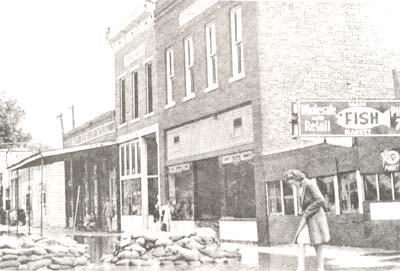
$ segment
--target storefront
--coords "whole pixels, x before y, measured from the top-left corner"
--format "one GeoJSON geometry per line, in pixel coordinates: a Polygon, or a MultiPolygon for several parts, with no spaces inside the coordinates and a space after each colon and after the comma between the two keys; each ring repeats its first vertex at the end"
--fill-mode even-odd
{"type": "Polygon", "coordinates": [[[120,195],[121,213],[121,218],[122,230],[127,231],[131,231],[135,229],[157,228],[158,209],[156,207],[158,201],[159,189],[158,160],[158,146],[157,131],[143,134],[123,142],[119,146],[120,181],[121,191],[120,195]]]}
{"type": "Polygon", "coordinates": [[[308,177],[317,184],[325,198],[328,206],[328,219],[332,237],[331,244],[373,247],[399,248],[398,243],[394,241],[393,236],[397,236],[396,230],[400,225],[399,216],[390,214],[400,212],[398,201],[400,200],[400,175],[399,171],[391,172],[385,171],[382,155],[385,151],[400,148],[400,138],[357,138],[354,142],[354,146],[349,148],[323,144],[296,150],[265,156],[264,163],[266,171],[265,193],[266,197],[268,233],[270,245],[289,243],[294,235],[300,218],[299,213],[299,206],[298,191],[281,181],[284,172],[291,168],[296,168],[305,172],[308,177]]]}

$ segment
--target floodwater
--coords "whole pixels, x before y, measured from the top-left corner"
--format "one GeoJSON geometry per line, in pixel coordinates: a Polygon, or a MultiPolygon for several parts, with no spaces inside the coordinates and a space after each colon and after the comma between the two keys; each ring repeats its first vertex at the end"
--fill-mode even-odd
{"type": "MultiPolygon", "coordinates": [[[[110,270],[125,271],[137,270],[146,271],[181,271],[185,270],[196,271],[267,271],[296,270],[297,257],[291,256],[262,253],[251,253],[257,255],[250,255],[252,260],[248,261],[244,259],[241,261],[234,260],[226,264],[206,264],[198,266],[192,266],[188,265],[180,266],[147,266],[137,267],[131,266],[127,267],[123,266],[118,267],[110,264],[101,264],[100,260],[103,254],[112,254],[115,248],[116,243],[118,239],[115,237],[82,237],[76,236],[75,239],[80,243],[89,244],[89,253],[91,257],[91,263],[89,267],[85,267],[83,270],[93,270],[106,271],[110,270]]],[[[326,259],[326,270],[351,271],[393,270],[399,270],[399,265],[376,266],[359,268],[349,267],[343,267],[335,265],[329,263],[331,259],[326,259]]],[[[317,270],[316,267],[316,257],[306,257],[306,270],[311,271],[317,270]]],[[[400,259],[393,258],[393,260],[400,261],[400,259]]],[[[246,254],[246,249],[241,252],[246,254]]]]}

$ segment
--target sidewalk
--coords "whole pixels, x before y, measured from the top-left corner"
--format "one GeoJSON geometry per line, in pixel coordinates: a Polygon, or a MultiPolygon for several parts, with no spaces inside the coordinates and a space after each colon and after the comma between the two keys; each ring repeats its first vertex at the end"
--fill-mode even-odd
{"type": "MultiPolygon", "coordinates": [[[[400,250],[388,250],[373,248],[343,247],[325,245],[325,257],[327,270],[385,270],[400,270],[400,250]]],[[[224,243],[221,245],[225,248],[234,249],[239,249],[242,254],[242,262],[251,265],[259,265],[261,266],[266,257],[270,262],[275,262],[275,265],[291,263],[291,265],[296,265],[297,249],[297,245],[285,245],[269,247],[259,247],[255,245],[246,245],[231,243],[224,243]]],[[[306,251],[306,256],[314,261],[315,256],[315,252],[314,248],[307,246],[306,251]]],[[[275,270],[272,266],[271,270],[275,270]]]]}

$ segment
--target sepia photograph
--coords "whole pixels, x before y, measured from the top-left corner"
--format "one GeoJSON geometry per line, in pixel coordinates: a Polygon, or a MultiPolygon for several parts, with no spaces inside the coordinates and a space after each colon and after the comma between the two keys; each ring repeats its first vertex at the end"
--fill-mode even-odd
{"type": "Polygon", "coordinates": [[[400,270],[400,2],[395,0],[83,0],[2,0],[0,8],[0,270],[40,270],[249,271],[400,270]]]}

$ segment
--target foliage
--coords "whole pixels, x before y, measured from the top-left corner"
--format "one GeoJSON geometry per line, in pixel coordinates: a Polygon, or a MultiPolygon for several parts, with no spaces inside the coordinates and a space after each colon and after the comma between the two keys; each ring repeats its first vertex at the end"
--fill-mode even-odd
{"type": "Polygon", "coordinates": [[[3,97],[5,96],[0,96],[0,144],[9,144],[16,143],[27,142],[31,140],[31,135],[22,131],[18,126],[22,118],[25,114],[22,108],[18,105],[16,100],[7,98],[3,97]]]}

